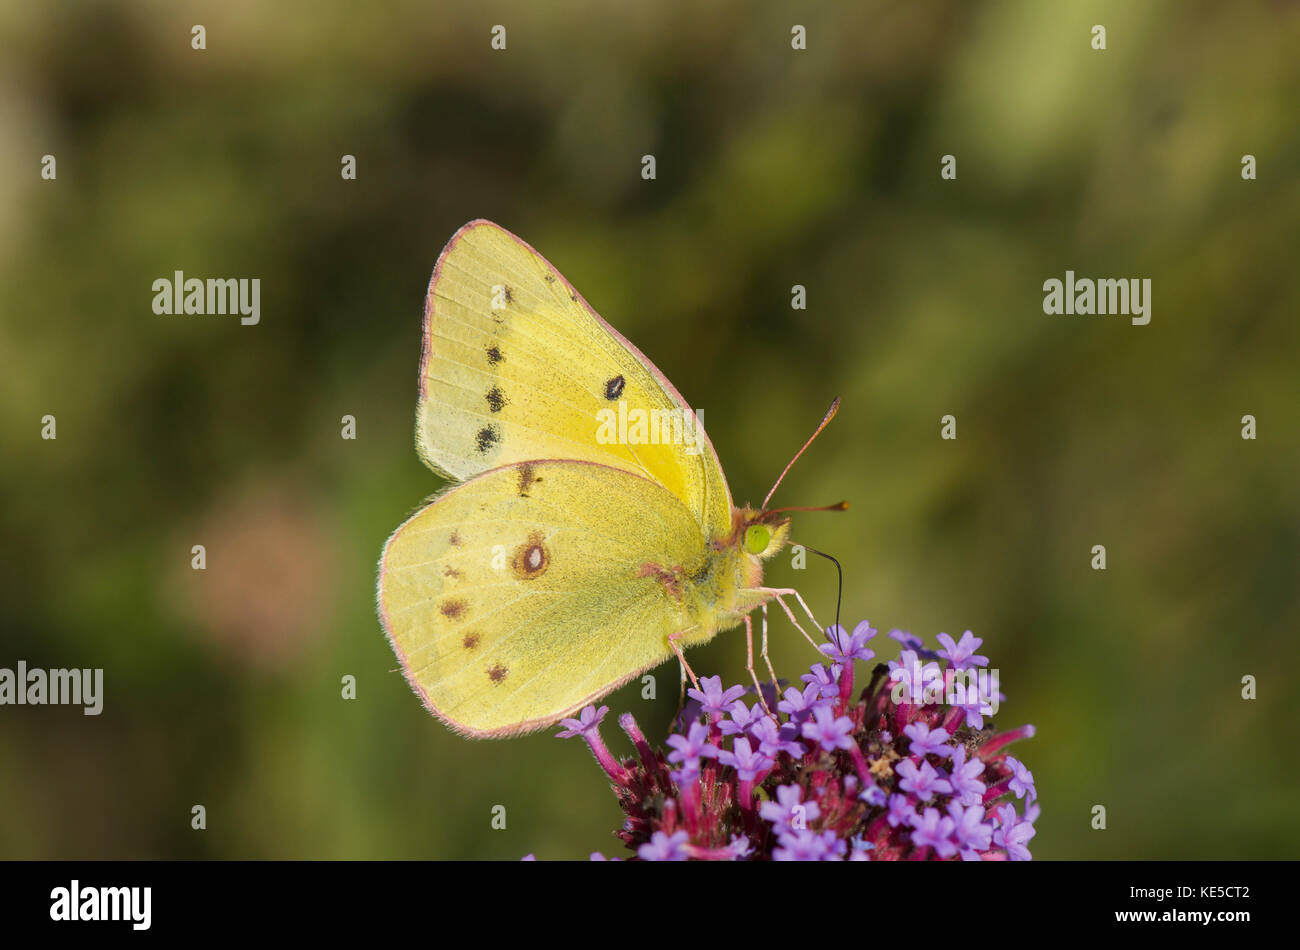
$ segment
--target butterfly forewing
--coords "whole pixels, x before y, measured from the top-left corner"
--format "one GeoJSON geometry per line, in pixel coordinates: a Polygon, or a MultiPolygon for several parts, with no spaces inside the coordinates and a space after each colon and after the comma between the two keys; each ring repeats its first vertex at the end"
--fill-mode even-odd
{"type": "Polygon", "coordinates": [[[522,461],[558,458],[597,462],[650,478],[678,497],[708,536],[721,536],[730,530],[733,503],[715,453],[692,411],[652,364],[594,313],[565,279],[529,245],[493,223],[480,221],[462,227],[443,250],[431,281],[426,306],[417,441],[423,459],[435,470],[456,479],[468,478],[493,468],[522,461]]]}

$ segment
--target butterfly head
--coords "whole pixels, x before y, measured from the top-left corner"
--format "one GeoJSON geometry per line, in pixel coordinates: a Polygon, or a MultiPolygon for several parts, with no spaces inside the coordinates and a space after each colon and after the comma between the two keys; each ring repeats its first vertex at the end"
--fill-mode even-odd
{"type": "Polygon", "coordinates": [[[733,539],[755,567],[762,561],[772,557],[788,544],[790,531],[790,519],[786,511],[847,510],[848,502],[841,502],[834,505],[818,507],[795,507],[767,508],[768,503],[778,487],[795,462],[836,414],[840,402],[837,397],[814,432],[786,466],[764,499],[762,507],[757,511],[749,507],[735,510],[733,539]]]}
{"type": "Polygon", "coordinates": [[[765,560],[775,555],[787,544],[790,530],[790,518],[779,513],[762,511],[755,512],[747,508],[739,512],[743,529],[740,533],[740,545],[745,554],[756,560],[765,560]]]}

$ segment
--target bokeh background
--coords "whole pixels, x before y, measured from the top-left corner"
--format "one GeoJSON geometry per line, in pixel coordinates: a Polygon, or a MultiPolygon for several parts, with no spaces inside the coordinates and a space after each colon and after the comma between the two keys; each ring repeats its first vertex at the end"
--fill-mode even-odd
{"type": "MultiPolygon", "coordinates": [[[[1003,676],[1002,726],[1034,722],[1039,736],[1019,749],[1041,791],[1037,858],[1300,857],[1295,679],[1300,543],[1300,304],[1295,265],[1300,239],[1300,8],[1290,3],[1079,2],[649,3],[154,3],[0,4],[0,394],[1,666],[104,667],[106,711],[95,719],[72,707],[0,707],[0,858],[573,858],[618,853],[619,809],[584,745],[550,736],[471,743],[429,717],[403,681],[374,613],[375,564],[387,534],[441,483],[419,463],[412,442],[422,297],[439,248],[465,220],[488,216],[532,242],[701,409],[738,501],[756,502],[837,393],[844,409],[778,493],[785,505],[852,500],[849,513],[799,516],[795,535],[844,562],[844,619],[933,636],[973,629],[1003,676]],[[262,321],[154,315],[151,282],[173,273],[262,278],[262,321]],[[1153,320],[1043,315],[1042,282],[1069,269],[1093,277],[1150,277],[1153,320]],[[208,571],[190,570],[190,547],[207,546],[208,571]],[[940,180],[941,155],[957,156],[958,180],[940,180]],[[1241,180],[1242,154],[1258,157],[1258,181],[1241,180]],[[1091,570],[1091,545],[1107,546],[1108,570],[1091,570]],[[958,439],[940,440],[940,417],[957,416],[958,439]],[[357,156],[358,180],[340,179],[342,155],[357,156]],[[1090,48],[1092,24],[1107,26],[1107,51],[1090,48]],[[57,441],[39,438],[44,414],[57,415],[57,441]],[[808,50],[791,50],[792,24],[807,27],[808,50]],[[641,155],[656,155],[657,180],[641,180],[641,155]],[[45,153],[57,156],[57,181],[38,176],[45,153]],[[192,805],[207,807],[207,831],[190,829],[192,805]],[[492,25],[507,27],[507,50],[489,48],[492,25]],[[1258,440],[1240,438],[1245,413],[1258,417],[1258,440]],[[342,415],[357,417],[357,440],[340,439],[342,415]],[[791,309],[791,285],[807,287],[807,310],[791,309]],[[1242,676],[1258,676],[1258,699],[1242,700],[1242,676]],[[1095,804],[1107,806],[1108,830],[1089,827],[1095,804]],[[207,50],[190,48],[194,23],[207,27],[207,50]],[[342,676],[357,677],[358,699],[340,698],[342,676]],[[491,828],[492,806],[507,806],[507,829],[491,828]]],[[[665,664],[653,704],[631,686],[607,700],[661,738],[676,701],[676,668],[665,664]]],[[[825,621],[834,613],[834,571],[816,558],[800,573],[782,558],[768,576],[802,588],[825,621]]],[[[733,631],[694,654],[696,670],[743,677],[743,634],[733,631]]],[[[777,619],[773,659],[793,679],[809,661],[807,645],[777,619]]]]}

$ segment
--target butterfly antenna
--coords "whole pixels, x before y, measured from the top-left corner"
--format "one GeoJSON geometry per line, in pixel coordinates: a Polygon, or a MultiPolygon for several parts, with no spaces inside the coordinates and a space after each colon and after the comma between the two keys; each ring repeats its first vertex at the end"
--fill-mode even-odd
{"type": "MultiPolygon", "coordinates": [[[[779,485],[793,465],[813,441],[828,424],[838,411],[840,399],[836,397],[818,427],[786,466],[765,498],[761,510],[767,510],[767,504],[779,485]]],[[[827,510],[844,510],[831,505],[827,510]]],[[[788,510],[823,510],[821,509],[784,509],[788,510]]]]}
{"type": "Polygon", "coordinates": [[[839,582],[838,580],[835,627],[840,626],[840,612],[843,582],[843,576],[841,566],[837,559],[830,555],[803,544],[804,549],[829,560],[836,566],[839,582]]]}
{"type": "Polygon", "coordinates": [[[766,513],[793,511],[841,511],[848,510],[849,506],[848,500],[824,506],[793,506],[765,509],[766,513]]]}

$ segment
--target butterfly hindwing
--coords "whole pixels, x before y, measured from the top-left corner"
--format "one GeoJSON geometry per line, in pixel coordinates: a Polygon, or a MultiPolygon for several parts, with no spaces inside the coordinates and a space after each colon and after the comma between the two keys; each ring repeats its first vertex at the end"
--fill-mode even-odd
{"type": "Polygon", "coordinates": [[[674,388],[642,354],[601,319],[558,272],[525,242],[491,222],[474,221],[459,230],[442,252],[429,287],[426,306],[416,445],[431,468],[454,479],[465,479],[496,467],[533,459],[561,458],[601,463],[650,478],[676,496],[711,535],[729,531],[732,503],[718,460],[697,419],[674,388]],[[635,422],[610,438],[609,420],[623,412],[635,422]],[[651,427],[637,438],[636,411],[650,415],[651,427]],[[666,426],[672,435],[667,443],[656,437],[666,426]]]}
{"type": "Polygon", "coordinates": [[[699,524],[684,504],[662,486],[638,476],[598,464],[553,460],[523,462],[488,471],[446,492],[407,521],[390,537],[382,561],[379,593],[381,616],[409,681],[433,711],[459,731],[476,736],[510,735],[550,724],[672,655],[667,636],[690,625],[688,614],[652,570],[664,565],[697,572],[708,554],[699,524]]]}

